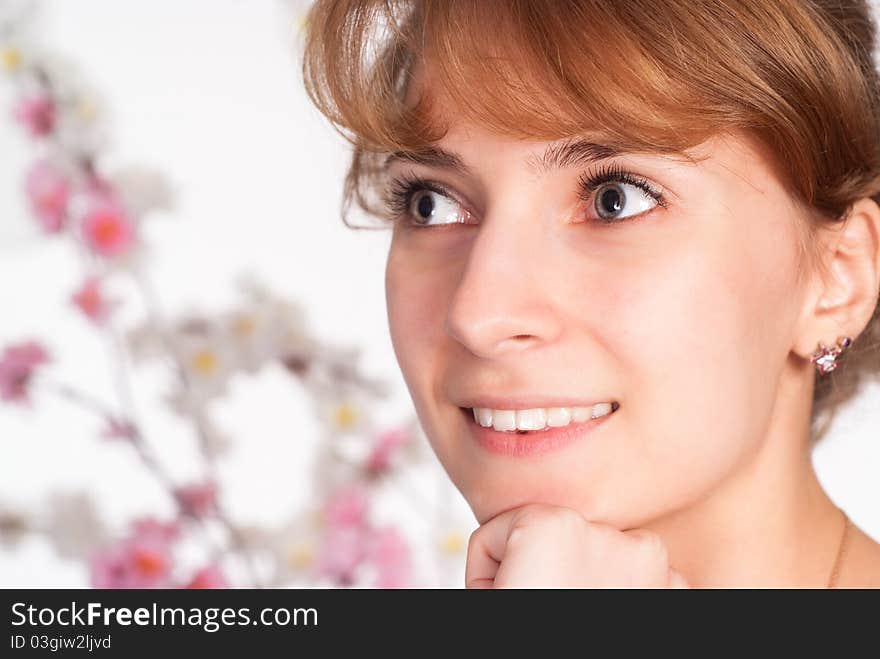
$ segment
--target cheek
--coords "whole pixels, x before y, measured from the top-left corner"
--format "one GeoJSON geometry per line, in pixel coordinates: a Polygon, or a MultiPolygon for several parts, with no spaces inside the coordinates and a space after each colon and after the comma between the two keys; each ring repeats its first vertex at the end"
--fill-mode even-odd
{"type": "Polygon", "coordinates": [[[609,284],[602,316],[610,322],[602,331],[618,369],[624,374],[622,394],[630,398],[624,431],[632,439],[636,468],[631,473],[635,493],[639,478],[680,497],[695,496],[729,472],[758,445],[769,423],[777,382],[789,351],[791,323],[794,319],[795,237],[784,220],[752,216],[746,225],[725,218],[714,221],[715,230],[685,240],[670,241],[660,256],[620,268],[609,284]]]}
{"type": "Polygon", "coordinates": [[[438,276],[436,269],[420,266],[421,261],[406,250],[397,248],[392,244],[386,265],[385,280],[386,302],[390,335],[394,352],[417,413],[429,437],[433,437],[428,402],[432,395],[432,383],[436,381],[436,375],[441,356],[440,351],[444,343],[442,337],[446,306],[442,277],[438,276]]]}

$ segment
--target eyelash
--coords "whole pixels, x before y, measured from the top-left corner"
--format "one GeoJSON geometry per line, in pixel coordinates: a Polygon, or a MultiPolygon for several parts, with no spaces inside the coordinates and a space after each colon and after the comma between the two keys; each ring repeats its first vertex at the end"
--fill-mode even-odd
{"type": "MultiPolygon", "coordinates": [[[[625,183],[641,189],[661,207],[666,209],[667,205],[664,195],[646,180],[616,165],[604,165],[593,171],[587,170],[578,177],[578,198],[587,203],[591,203],[593,194],[602,186],[608,183],[625,183]]],[[[391,180],[386,194],[386,207],[394,219],[405,218],[415,193],[424,190],[435,192],[457,202],[455,194],[445,186],[436,182],[424,179],[412,173],[407,173],[391,180]]],[[[601,225],[612,225],[632,221],[636,221],[651,212],[647,211],[638,215],[621,219],[604,219],[600,217],[594,220],[601,225]]],[[[425,228],[433,228],[457,224],[456,222],[437,225],[420,225],[410,220],[405,224],[425,228]]]]}

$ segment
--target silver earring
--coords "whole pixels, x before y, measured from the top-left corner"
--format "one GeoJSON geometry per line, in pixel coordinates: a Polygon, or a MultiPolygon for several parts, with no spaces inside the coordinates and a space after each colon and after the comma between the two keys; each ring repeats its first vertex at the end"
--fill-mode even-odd
{"type": "Polygon", "coordinates": [[[842,352],[852,344],[852,339],[849,337],[839,337],[835,346],[827,347],[821,341],[818,348],[811,356],[811,361],[816,367],[821,376],[834,371],[838,365],[837,359],[842,352]]]}

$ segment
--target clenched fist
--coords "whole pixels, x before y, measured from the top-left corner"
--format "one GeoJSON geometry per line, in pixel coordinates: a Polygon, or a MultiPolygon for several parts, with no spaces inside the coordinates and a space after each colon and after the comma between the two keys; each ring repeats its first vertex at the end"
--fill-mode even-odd
{"type": "Polygon", "coordinates": [[[611,526],[590,522],[573,509],[541,504],[530,504],[497,515],[474,531],[469,540],[465,579],[467,588],[599,588],[604,587],[667,588],[687,588],[686,580],[669,566],[666,548],[658,534],[644,530],[619,531],[611,526]]]}

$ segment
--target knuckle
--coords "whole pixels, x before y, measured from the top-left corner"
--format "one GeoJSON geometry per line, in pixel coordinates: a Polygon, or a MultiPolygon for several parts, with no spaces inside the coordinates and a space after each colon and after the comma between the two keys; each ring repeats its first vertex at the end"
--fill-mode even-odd
{"type": "Polygon", "coordinates": [[[480,532],[483,527],[479,527],[472,531],[468,539],[467,550],[467,556],[471,556],[475,552],[480,540],[482,534],[480,532]]]}
{"type": "Polygon", "coordinates": [[[551,506],[544,506],[531,512],[534,521],[538,522],[545,525],[565,529],[572,529],[583,523],[583,519],[580,514],[570,508],[551,506]]]}
{"type": "Polygon", "coordinates": [[[656,564],[660,563],[665,565],[668,560],[668,550],[660,535],[651,531],[640,531],[638,537],[638,545],[641,553],[648,562],[656,564]]]}
{"type": "Polygon", "coordinates": [[[506,544],[508,549],[520,546],[528,536],[527,527],[519,524],[513,524],[508,535],[506,544]]]}

